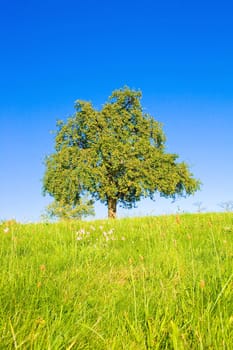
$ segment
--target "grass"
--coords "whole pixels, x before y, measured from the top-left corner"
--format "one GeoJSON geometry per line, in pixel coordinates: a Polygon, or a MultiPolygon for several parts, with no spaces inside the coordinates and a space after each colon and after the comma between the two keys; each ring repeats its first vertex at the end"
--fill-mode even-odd
{"type": "Polygon", "coordinates": [[[0,349],[76,349],[107,350],[182,349],[233,349],[233,213],[223,214],[195,214],[86,222],[75,222],[51,224],[18,224],[10,221],[0,224],[0,261],[1,265],[0,284],[0,349]]]}

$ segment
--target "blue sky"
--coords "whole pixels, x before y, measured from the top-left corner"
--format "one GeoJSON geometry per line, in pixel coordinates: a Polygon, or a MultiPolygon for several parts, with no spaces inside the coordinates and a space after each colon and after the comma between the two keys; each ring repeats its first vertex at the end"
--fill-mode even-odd
{"type": "MultiPolygon", "coordinates": [[[[1,124],[0,135],[0,220],[14,218],[20,221],[34,221],[39,220],[44,208],[52,199],[42,196],[43,161],[46,155],[53,151],[53,135],[49,132],[55,129],[56,120],[66,118],[74,112],[73,106],[76,99],[91,100],[97,108],[101,107],[113,90],[125,85],[142,91],[144,109],[163,123],[167,139],[167,151],[180,154],[180,159],[188,162],[194,175],[202,181],[202,189],[194,196],[174,202],[158,198],[156,202],[142,201],[134,211],[119,210],[120,216],[172,213],[179,209],[183,211],[197,211],[193,203],[200,202],[209,211],[220,211],[219,203],[233,199],[233,44],[233,4],[229,1],[158,1],[154,0],[134,1],[101,1],[87,0],[83,1],[57,0],[26,1],[2,0],[0,6],[0,118],[1,124]]],[[[96,204],[96,217],[106,217],[107,211],[104,206],[96,204]]]]}

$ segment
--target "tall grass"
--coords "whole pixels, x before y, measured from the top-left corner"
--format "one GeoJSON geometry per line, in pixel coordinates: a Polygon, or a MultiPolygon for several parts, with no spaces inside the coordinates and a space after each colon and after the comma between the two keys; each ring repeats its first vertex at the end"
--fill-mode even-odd
{"type": "Polygon", "coordinates": [[[1,265],[0,284],[0,349],[112,349],[130,349],[134,350],[153,349],[233,349],[233,214],[195,214],[87,222],[76,222],[52,224],[17,224],[9,222],[0,225],[0,261],[1,265]]]}

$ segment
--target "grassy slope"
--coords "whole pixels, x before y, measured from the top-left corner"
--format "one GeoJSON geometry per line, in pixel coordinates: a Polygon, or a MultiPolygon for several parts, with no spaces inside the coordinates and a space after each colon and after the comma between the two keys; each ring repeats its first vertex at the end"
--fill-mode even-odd
{"type": "Polygon", "coordinates": [[[106,221],[48,224],[36,224],[26,225],[3,223],[0,227],[0,261],[1,265],[0,284],[0,349],[130,349],[233,349],[233,343],[233,214],[197,214],[191,215],[152,217],[106,221]]]}

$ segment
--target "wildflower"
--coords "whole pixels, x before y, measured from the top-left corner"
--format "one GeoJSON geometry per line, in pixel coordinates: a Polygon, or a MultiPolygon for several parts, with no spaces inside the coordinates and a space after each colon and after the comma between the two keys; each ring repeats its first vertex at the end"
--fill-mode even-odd
{"type": "Polygon", "coordinates": [[[105,236],[106,241],[110,240],[110,235],[111,237],[111,240],[116,240],[115,237],[111,236],[112,235],[114,231],[115,230],[111,229],[108,231],[104,231],[103,234],[104,238],[105,236]]]}
{"type": "Polygon", "coordinates": [[[86,229],[80,229],[80,230],[76,232],[77,237],[75,238],[79,241],[81,241],[85,236],[90,235],[90,232],[86,231],[84,230],[86,229]]]}
{"type": "Polygon", "coordinates": [[[179,215],[176,215],[176,222],[179,226],[181,224],[181,220],[179,215]]]}
{"type": "Polygon", "coordinates": [[[76,233],[79,234],[84,235],[85,233],[85,229],[81,229],[76,233]]]}
{"type": "Polygon", "coordinates": [[[199,284],[200,288],[203,289],[205,288],[205,281],[203,280],[201,280],[199,284]]]}
{"type": "Polygon", "coordinates": [[[121,238],[122,241],[125,241],[125,237],[123,235],[121,238]]]}
{"type": "Polygon", "coordinates": [[[47,322],[41,317],[39,317],[36,321],[36,323],[40,325],[43,325],[47,322]]]}
{"type": "Polygon", "coordinates": [[[133,259],[131,258],[129,258],[129,264],[131,265],[133,263],[133,259]]]}
{"type": "Polygon", "coordinates": [[[43,272],[46,270],[46,266],[43,264],[40,266],[40,270],[43,272]]]}
{"type": "Polygon", "coordinates": [[[8,233],[9,231],[9,227],[5,227],[4,229],[4,233],[8,233]]]}

